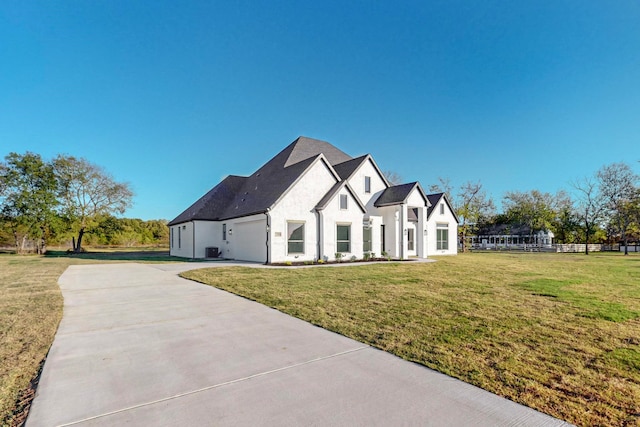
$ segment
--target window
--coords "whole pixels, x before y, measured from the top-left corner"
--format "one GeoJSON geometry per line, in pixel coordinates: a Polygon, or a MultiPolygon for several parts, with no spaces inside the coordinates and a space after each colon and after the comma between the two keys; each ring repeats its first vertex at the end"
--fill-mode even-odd
{"type": "Polygon", "coordinates": [[[340,197],[340,209],[343,210],[347,210],[348,208],[348,196],[345,194],[341,194],[340,197]]]}
{"type": "Polygon", "coordinates": [[[415,237],[414,239],[415,234],[415,230],[413,228],[409,228],[407,231],[408,231],[407,244],[408,242],[408,251],[414,251],[415,245],[414,246],[415,237]]]}
{"type": "Polygon", "coordinates": [[[442,224],[438,223],[436,231],[437,231],[437,250],[448,250],[448,224],[442,224]]]}
{"type": "Polygon", "coordinates": [[[372,250],[372,231],[371,227],[367,226],[363,227],[363,252],[371,252],[372,250]]]}
{"type": "Polygon", "coordinates": [[[171,230],[171,248],[175,247],[174,246],[174,227],[171,227],[170,232],[171,230]]]}
{"type": "Polygon", "coordinates": [[[223,224],[222,227],[222,240],[225,241],[227,240],[227,231],[226,224],[223,224]]]}
{"type": "Polygon", "coordinates": [[[181,229],[182,228],[178,227],[178,247],[180,250],[181,246],[181,229]]]}
{"type": "Polygon", "coordinates": [[[304,223],[298,222],[287,222],[288,249],[288,254],[304,254],[304,223]]]}
{"type": "Polygon", "coordinates": [[[336,251],[341,253],[350,252],[350,225],[337,225],[337,238],[336,251]]]}
{"type": "Polygon", "coordinates": [[[365,193],[371,193],[371,177],[367,176],[365,176],[365,193]]]}
{"type": "Polygon", "coordinates": [[[445,212],[444,203],[441,203],[440,206],[440,215],[444,215],[445,212]]]}

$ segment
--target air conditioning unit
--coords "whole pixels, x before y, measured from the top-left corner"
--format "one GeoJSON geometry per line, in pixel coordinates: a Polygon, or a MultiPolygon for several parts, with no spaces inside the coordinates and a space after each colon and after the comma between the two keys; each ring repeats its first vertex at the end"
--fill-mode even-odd
{"type": "Polygon", "coordinates": [[[218,258],[220,255],[219,248],[217,247],[207,247],[205,248],[206,254],[206,258],[218,258]]]}

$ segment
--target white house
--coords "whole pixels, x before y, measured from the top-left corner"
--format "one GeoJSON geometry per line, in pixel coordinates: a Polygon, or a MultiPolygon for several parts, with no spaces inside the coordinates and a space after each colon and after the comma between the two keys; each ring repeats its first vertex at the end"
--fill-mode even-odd
{"type": "MultiPolygon", "coordinates": [[[[426,258],[432,249],[437,247],[436,231],[431,232],[427,223],[427,210],[431,204],[418,182],[394,186],[390,185],[370,154],[353,158],[326,142],[304,137],[299,137],[249,177],[229,176],[169,223],[171,255],[192,258],[221,256],[225,258],[269,263],[325,259],[333,260],[339,252],[347,259],[353,257],[362,258],[365,252],[380,255],[384,252],[395,258],[405,259],[411,256],[426,258]]],[[[451,237],[456,235],[457,225],[448,224],[451,237]]],[[[449,246],[455,248],[455,244],[447,239],[449,246]]]]}
{"type": "Polygon", "coordinates": [[[433,237],[428,240],[428,253],[432,255],[453,255],[457,254],[458,248],[458,238],[457,233],[459,220],[448,198],[445,193],[428,194],[428,199],[430,203],[427,215],[427,235],[433,237]]]}

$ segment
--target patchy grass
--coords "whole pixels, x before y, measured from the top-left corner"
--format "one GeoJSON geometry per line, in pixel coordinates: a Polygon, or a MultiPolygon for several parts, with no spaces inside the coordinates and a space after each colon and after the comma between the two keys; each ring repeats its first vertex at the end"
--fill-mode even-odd
{"type": "MultiPolygon", "coordinates": [[[[63,252],[55,252],[45,257],[32,255],[22,256],[0,253],[0,425],[19,425],[31,400],[30,383],[36,376],[53,340],[62,315],[63,300],[57,281],[59,277],[70,264],[91,264],[99,262],[148,261],[167,261],[164,253],[138,253],[137,258],[134,250],[120,251],[112,250],[107,253],[94,253],[90,252],[70,256],[63,252]]],[[[176,258],[168,258],[174,262],[176,258]]]]}
{"type": "Polygon", "coordinates": [[[476,253],[438,259],[437,264],[395,263],[346,268],[270,269],[235,268],[195,270],[183,273],[184,277],[210,284],[260,302],[300,318],[445,373],[546,413],[579,425],[637,425],[640,421],[640,256],[611,254],[527,254],[476,253]]]}

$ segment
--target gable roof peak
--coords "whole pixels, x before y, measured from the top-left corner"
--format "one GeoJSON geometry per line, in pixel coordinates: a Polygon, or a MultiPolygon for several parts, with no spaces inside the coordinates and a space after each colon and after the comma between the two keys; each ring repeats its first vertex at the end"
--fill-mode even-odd
{"type": "Polygon", "coordinates": [[[319,154],[323,154],[331,166],[353,159],[351,157],[328,142],[307,137],[300,136],[282,151],[288,153],[284,165],[285,168],[305,160],[311,157],[315,157],[319,154]]]}
{"type": "Polygon", "coordinates": [[[405,203],[411,192],[416,189],[424,200],[426,206],[429,207],[430,203],[419,182],[415,181],[415,182],[397,185],[386,188],[380,195],[374,204],[375,207],[381,207],[401,204],[405,203]]]}

